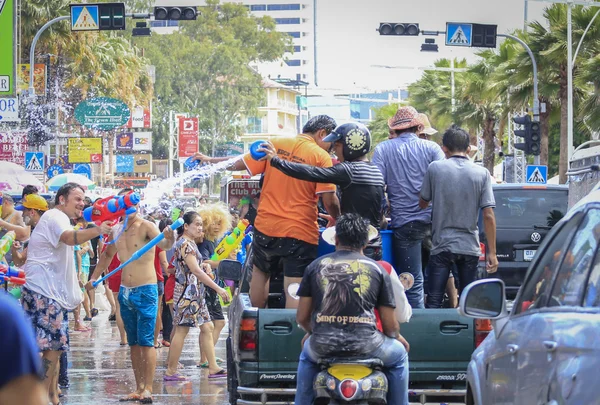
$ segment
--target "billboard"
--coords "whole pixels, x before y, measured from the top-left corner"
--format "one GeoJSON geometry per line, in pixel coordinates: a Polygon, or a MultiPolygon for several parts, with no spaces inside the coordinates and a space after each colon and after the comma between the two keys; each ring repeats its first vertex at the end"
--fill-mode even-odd
{"type": "Polygon", "coordinates": [[[179,117],[179,136],[178,140],[179,150],[179,158],[187,158],[193,156],[198,150],[198,139],[199,133],[198,118],[189,118],[179,117]]]}
{"type": "Polygon", "coordinates": [[[152,132],[133,132],[133,151],[152,151],[152,132]]]}
{"type": "Polygon", "coordinates": [[[114,178],[114,188],[120,189],[125,188],[132,188],[134,191],[139,193],[141,191],[148,185],[150,178],[114,178]]]}
{"type": "Polygon", "coordinates": [[[122,133],[118,133],[115,138],[116,142],[116,150],[119,151],[132,151],[133,149],[133,133],[131,132],[126,132],[122,133]]]}
{"type": "Polygon", "coordinates": [[[152,170],[152,154],[133,154],[134,160],[134,173],[150,173],[152,170]]]}
{"type": "Polygon", "coordinates": [[[0,0],[0,55],[3,55],[0,58],[0,96],[14,96],[16,92],[15,73],[16,56],[15,23],[15,0],[0,0]]]}
{"type": "Polygon", "coordinates": [[[14,131],[10,132],[0,132],[0,161],[8,161],[19,165],[24,166],[25,154],[27,150],[27,132],[23,131],[14,131]]]}
{"type": "Polygon", "coordinates": [[[242,206],[252,203],[255,205],[256,194],[260,191],[259,181],[254,179],[243,179],[245,180],[232,181],[227,184],[227,199],[229,207],[236,208],[241,210],[242,206]]]}
{"type": "Polygon", "coordinates": [[[131,110],[131,116],[126,126],[128,128],[152,128],[151,121],[151,112],[149,107],[136,107],[131,110]]]}
{"type": "Polygon", "coordinates": [[[119,173],[133,173],[134,171],[134,155],[116,155],[116,172],[119,173]]]}
{"type": "Polygon", "coordinates": [[[68,159],[69,163],[102,163],[102,138],[70,138],[68,141],[68,159]]]}
{"type": "MultiPolygon", "coordinates": [[[[46,93],[46,64],[34,64],[34,87],[36,95],[42,95],[46,93]]],[[[17,68],[17,76],[18,92],[21,93],[24,91],[28,91],[30,78],[30,64],[19,64],[17,68]]]]}
{"type": "Polygon", "coordinates": [[[240,155],[244,153],[244,142],[236,142],[230,141],[223,144],[217,145],[215,152],[215,157],[225,157],[236,156],[240,155]]]}

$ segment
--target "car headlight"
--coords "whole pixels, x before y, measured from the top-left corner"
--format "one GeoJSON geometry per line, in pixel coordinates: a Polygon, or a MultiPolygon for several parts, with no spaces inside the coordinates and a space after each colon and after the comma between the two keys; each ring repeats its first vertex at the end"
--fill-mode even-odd
{"type": "Polygon", "coordinates": [[[372,387],[372,383],[371,379],[367,378],[367,379],[362,380],[361,385],[361,389],[366,392],[367,391],[369,391],[372,387]]]}

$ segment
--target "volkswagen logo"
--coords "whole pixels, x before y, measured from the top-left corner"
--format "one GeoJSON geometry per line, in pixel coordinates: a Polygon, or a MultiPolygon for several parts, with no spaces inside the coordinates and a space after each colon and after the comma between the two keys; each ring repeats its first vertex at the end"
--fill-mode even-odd
{"type": "Polygon", "coordinates": [[[531,240],[535,243],[539,242],[541,239],[541,235],[537,232],[535,232],[531,234],[531,240]]]}

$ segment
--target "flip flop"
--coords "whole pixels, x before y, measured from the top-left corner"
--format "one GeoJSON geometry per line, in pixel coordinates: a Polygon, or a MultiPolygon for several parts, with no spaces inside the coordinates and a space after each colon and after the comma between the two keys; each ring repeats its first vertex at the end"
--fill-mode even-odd
{"type": "Polygon", "coordinates": [[[182,382],[184,381],[188,381],[188,378],[178,373],[177,373],[170,376],[165,374],[163,378],[163,381],[178,381],[182,382]]]}
{"type": "Polygon", "coordinates": [[[124,397],[120,398],[119,401],[120,402],[132,402],[139,401],[141,397],[139,394],[134,393],[124,397]]]}
{"type": "Polygon", "coordinates": [[[157,342],[159,343],[153,347],[156,349],[158,349],[162,347],[163,346],[161,342],[157,342]]]}
{"type": "Polygon", "coordinates": [[[199,368],[208,368],[209,366],[209,364],[207,360],[206,362],[202,363],[200,363],[196,366],[199,368]]]}
{"type": "Polygon", "coordinates": [[[221,369],[221,370],[214,374],[209,374],[208,378],[211,379],[215,379],[226,378],[227,376],[227,371],[223,369],[221,369]]]}
{"type": "Polygon", "coordinates": [[[146,391],[144,391],[140,397],[139,402],[143,404],[152,404],[153,402],[152,394],[150,392],[146,391]],[[148,396],[144,396],[145,393],[149,394],[148,396]]]}
{"type": "Polygon", "coordinates": [[[218,357],[217,356],[216,361],[218,364],[222,364],[225,363],[225,360],[222,359],[218,357]]]}

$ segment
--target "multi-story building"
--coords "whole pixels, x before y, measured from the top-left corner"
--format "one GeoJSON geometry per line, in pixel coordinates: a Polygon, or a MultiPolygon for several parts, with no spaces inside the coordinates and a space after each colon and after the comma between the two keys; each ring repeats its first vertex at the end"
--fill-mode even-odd
{"type": "MultiPolygon", "coordinates": [[[[315,85],[315,13],[314,0],[233,0],[247,6],[256,17],[269,16],[275,20],[278,31],[285,32],[292,36],[293,48],[280,61],[253,63],[252,67],[265,77],[276,79],[280,78],[306,82],[310,85],[315,85]]],[[[171,33],[178,30],[178,21],[150,21],[154,32],[162,34],[171,33]]],[[[155,5],[160,6],[178,5],[183,6],[202,6],[206,4],[206,0],[157,0],[155,5]]]]}
{"type": "Polygon", "coordinates": [[[245,117],[246,125],[246,132],[242,135],[240,140],[244,143],[244,150],[248,150],[250,144],[257,140],[267,140],[276,137],[297,135],[298,131],[300,111],[296,99],[300,94],[298,91],[268,79],[263,79],[263,84],[266,94],[266,102],[264,106],[259,107],[257,116],[245,117]]]}

